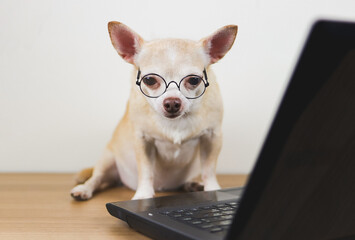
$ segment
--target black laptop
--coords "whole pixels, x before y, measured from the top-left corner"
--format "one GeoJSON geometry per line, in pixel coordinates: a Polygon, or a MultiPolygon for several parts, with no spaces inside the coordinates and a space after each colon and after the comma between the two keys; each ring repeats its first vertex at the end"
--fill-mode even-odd
{"type": "Polygon", "coordinates": [[[245,188],[236,188],[205,192],[183,193],[177,195],[157,198],[110,203],[106,205],[110,214],[128,223],[130,227],[152,238],[165,240],[174,239],[268,239],[272,240],[341,239],[355,239],[355,24],[351,23],[328,21],[319,21],[314,24],[265,141],[251,175],[245,188]]]}

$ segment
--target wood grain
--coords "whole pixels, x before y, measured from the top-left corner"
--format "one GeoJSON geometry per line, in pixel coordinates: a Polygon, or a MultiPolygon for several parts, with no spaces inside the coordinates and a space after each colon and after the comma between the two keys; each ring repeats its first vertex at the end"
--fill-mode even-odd
{"type": "MultiPolygon", "coordinates": [[[[32,174],[11,173],[7,174],[0,174],[0,239],[116,239],[149,239],[129,228],[126,223],[110,216],[105,207],[105,203],[110,202],[124,200],[129,200],[134,194],[134,192],[125,187],[116,187],[96,194],[93,199],[83,202],[79,202],[72,200],[69,193],[74,183],[74,174],[32,174]]],[[[242,186],[246,183],[247,175],[219,175],[218,178],[222,187],[242,186]]],[[[166,195],[171,193],[157,193],[158,196],[166,195]]]]}

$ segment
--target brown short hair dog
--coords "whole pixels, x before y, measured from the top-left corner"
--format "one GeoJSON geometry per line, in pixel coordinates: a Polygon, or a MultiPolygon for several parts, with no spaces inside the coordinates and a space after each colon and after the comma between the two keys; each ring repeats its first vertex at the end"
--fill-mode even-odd
{"type": "Polygon", "coordinates": [[[216,178],[215,170],[217,160],[222,144],[222,135],[221,126],[223,114],[223,107],[219,88],[214,75],[209,66],[222,58],[233,45],[237,32],[237,26],[233,25],[223,27],[211,35],[198,41],[175,39],[166,39],[147,41],[123,24],[118,22],[110,22],[108,26],[112,43],[120,56],[126,61],[134,65],[136,70],[131,80],[132,87],[125,114],[119,123],[102,157],[94,168],[93,172],[88,171],[88,180],[72,189],[71,194],[75,199],[84,200],[91,198],[94,191],[120,181],[127,186],[137,191],[132,199],[146,198],[154,196],[155,190],[173,189],[185,184],[201,173],[202,180],[205,190],[212,190],[220,188],[216,178]]]}

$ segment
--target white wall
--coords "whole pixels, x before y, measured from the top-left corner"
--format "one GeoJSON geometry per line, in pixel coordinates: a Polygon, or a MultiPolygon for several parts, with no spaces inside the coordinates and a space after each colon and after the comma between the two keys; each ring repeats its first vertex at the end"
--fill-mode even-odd
{"type": "Polygon", "coordinates": [[[355,20],[355,1],[347,0],[292,0],[241,0],[219,1],[215,0],[143,1],[125,0],[102,1],[44,0],[0,0],[0,172],[15,171],[26,171],[72,172],[94,164],[102,152],[124,110],[130,87],[128,77],[132,68],[118,56],[111,45],[107,30],[107,22],[112,20],[121,21],[132,28],[146,39],[169,37],[189,38],[197,40],[208,35],[223,25],[239,24],[239,31],[235,45],[225,58],[214,66],[221,88],[225,104],[224,145],[218,166],[218,173],[245,173],[250,171],[303,43],[313,20],[319,17],[328,17],[335,19],[355,20]]]}

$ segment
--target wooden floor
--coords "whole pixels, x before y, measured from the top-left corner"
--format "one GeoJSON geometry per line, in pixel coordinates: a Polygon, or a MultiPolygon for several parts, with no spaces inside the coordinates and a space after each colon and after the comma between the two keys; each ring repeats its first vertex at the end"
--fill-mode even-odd
{"type": "MultiPolygon", "coordinates": [[[[74,182],[74,175],[70,174],[0,174],[0,239],[114,239],[149,239],[129,228],[127,224],[109,215],[105,207],[105,203],[114,201],[129,200],[133,196],[134,192],[124,187],[116,187],[97,194],[91,200],[83,202],[77,202],[72,199],[69,194],[74,182]]],[[[246,181],[247,175],[221,175],[217,177],[222,187],[243,186],[246,181]]],[[[165,195],[159,192],[158,196],[165,195]]]]}

